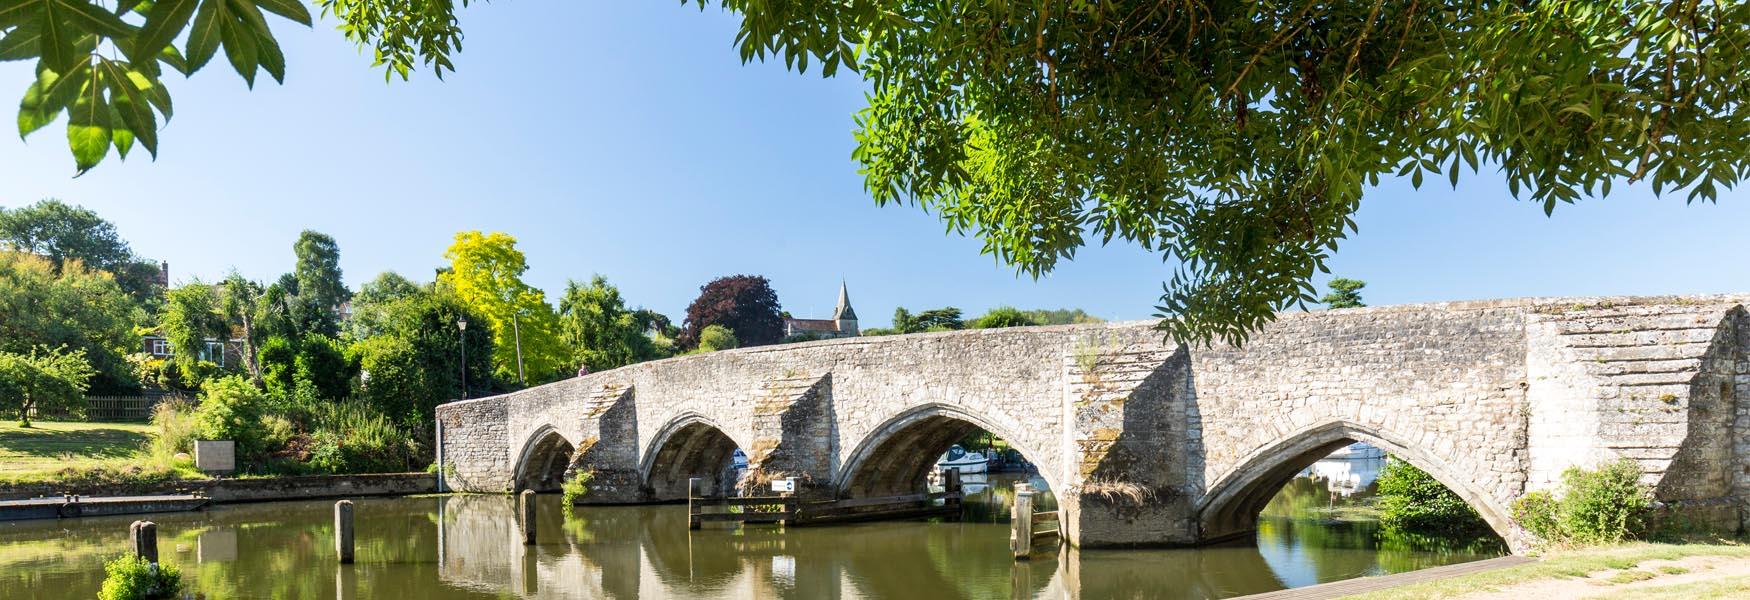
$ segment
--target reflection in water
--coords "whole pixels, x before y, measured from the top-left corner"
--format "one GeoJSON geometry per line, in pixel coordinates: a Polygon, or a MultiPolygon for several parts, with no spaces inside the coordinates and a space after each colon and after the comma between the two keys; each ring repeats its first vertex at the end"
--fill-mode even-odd
{"type": "MultiPolygon", "coordinates": [[[[1018,564],[1008,557],[1006,518],[1012,483],[1026,476],[991,474],[969,498],[966,522],[883,522],[787,530],[765,527],[688,532],[684,506],[586,507],[565,519],[554,494],[540,497],[539,545],[522,546],[514,520],[514,501],[508,496],[468,495],[357,500],[357,565],[337,566],[331,539],[332,502],[320,501],[218,506],[205,512],[157,515],[162,556],[181,567],[193,590],[209,598],[905,598],[1219,598],[1351,577],[1470,560],[1491,555],[1489,548],[1430,551],[1414,544],[1377,543],[1370,526],[1271,517],[1262,521],[1257,543],[1179,550],[1063,551],[1018,564]]],[[[127,526],[135,516],[0,524],[0,597],[89,599],[100,585],[102,560],[124,552],[127,526]]],[[[1291,484],[1288,493],[1328,503],[1330,494],[1316,481],[1291,484]]]]}

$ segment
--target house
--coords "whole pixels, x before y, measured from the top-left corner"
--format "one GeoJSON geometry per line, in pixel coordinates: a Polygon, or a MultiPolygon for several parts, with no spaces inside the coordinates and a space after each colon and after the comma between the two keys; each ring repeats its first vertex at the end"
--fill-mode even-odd
{"type": "MultiPolygon", "coordinates": [[[[221,367],[229,365],[239,366],[243,365],[242,358],[243,343],[241,338],[235,338],[225,341],[214,338],[206,338],[200,351],[200,360],[214,363],[221,367]]],[[[156,359],[168,359],[174,355],[174,349],[169,340],[158,332],[142,335],[142,351],[156,359]]]]}
{"type": "Polygon", "coordinates": [[[831,319],[799,319],[787,316],[784,319],[784,337],[807,336],[824,339],[828,338],[855,337],[859,335],[857,317],[848,298],[848,291],[845,283],[841,281],[841,287],[835,311],[831,319]]]}

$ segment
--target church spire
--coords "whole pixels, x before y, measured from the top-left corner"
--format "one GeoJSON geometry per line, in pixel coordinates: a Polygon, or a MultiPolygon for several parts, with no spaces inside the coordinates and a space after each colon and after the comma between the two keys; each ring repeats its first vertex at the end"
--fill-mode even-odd
{"type": "Polygon", "coordinates": [[[852,307],[848,298],[848,291],[845,282],[841,279],[841,287],[833,319],[836,321],[848,320],[855,321],[857,317],[852,307]]]}

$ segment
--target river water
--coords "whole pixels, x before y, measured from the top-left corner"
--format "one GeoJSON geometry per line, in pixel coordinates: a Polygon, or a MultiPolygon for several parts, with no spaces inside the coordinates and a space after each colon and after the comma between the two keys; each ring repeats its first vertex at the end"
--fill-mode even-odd
{"type": "Polygon", "coordinates": [[[580,507],[567,519],[555,495],[541,496],[536,547],[522,546],[510,496],[460,495],[356,500],[356,565],[338,566],[331,536],[333,501],[305,501],[216,506],[202,512],[0,523],[0,598],[90,599],[102,584],[102,561],[125,551],[128,524],[140,517],[158,522],[161,559],[181,568],[190,591],[206,598],[389,598],[398,600],[496,598],[793,598],[806,599],[867,598],[1220,598],[1487,558],[1501,553],[1496,545],[1393,540],[1376,534],[1376,525],[1331,518],[1336,500],[1321,480],[1296,479],[1267,511],[1255,540],[1198,549],[1060,551],[1017,564],[1008,555],[1006,515],[1013,477],[991,475],[987,488],[969,480],[968,519],[962,522],[883,522],[785,530],[761,526],[688,532],[685,506],[580,507]]]}

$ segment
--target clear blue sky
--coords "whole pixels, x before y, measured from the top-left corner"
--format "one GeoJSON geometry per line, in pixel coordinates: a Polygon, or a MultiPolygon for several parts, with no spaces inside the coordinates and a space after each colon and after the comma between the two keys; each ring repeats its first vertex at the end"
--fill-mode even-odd
{"type": "MultiPolygon", "coordinates": [[[[441,82],[423,73],[410,83],[391,83],[326,23],[311,31],[283,21],[274,23],[291,65],[285,86],[264,77],[252,93],[220,58],[188,82],[169,77],[178,115],[161,134],[161,157],[154,163],[141,151],[125,164],[113,158],[76,180],[59,123],[22,142],[12,135],[0,140],[0,204],[11,208],[51,196],[91,208],[114,222],[140,255],[171,261],[174,279],[216,279],[232,268],[266,281],[292,268],[291,244],[302,228],[320,230],[338,239],[348,284],[354,286],[387,269],[428,281],[455,232],[472,228],[516,235],[531,264],[528,279],[554,297],[568,279],[603,273],[634,303],[680,318],[701,284],[718,275],[753,272],[771,278],[785,307],[799,316],[826,316],[842,276],[866,325],[886,324],[894,307],[959,306],[972,315],[992,306],[1079,307],[1109,319],[1147,319],[1169,270],[1155,256],[1129,246],[1091,247],[1047,278],[1034,282],[978,253],[979,241],[945,234],[938,220],[913,208],[874,206],[850,157],[853,112],[862,105],[863,84],[853,75],[829,80],[786,72],[779,63],[742,65],[733,46],[736,16],[660,2],[500,2],[474,5],[462,15],[467,37],[456,73],[441,82]]],[[[1685,206],[1680,196],[1655,199],[1647,188],[1618,185],[1612,198],[1559,208],[1551,220],[1535,204],[1513,201],[1495,175],[1464,180],[1458,190],[1391,181],[1368,193],[1354,234],[1331,263],[1337,273],[1369,281],[1365,297],[1374,304],[1513,296],[1750,291],[1750,205],[1741,191],[1726,192],[1719,205],[1685,206]]],[[[7,99],[22,93],[30,77],[30,64],[0,63],[7,99]]]]}

